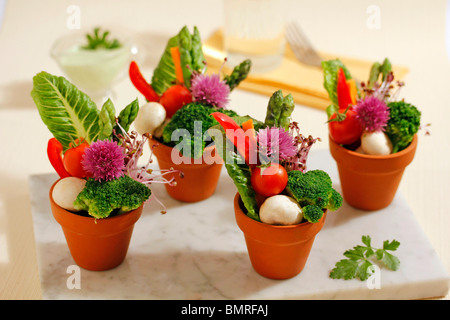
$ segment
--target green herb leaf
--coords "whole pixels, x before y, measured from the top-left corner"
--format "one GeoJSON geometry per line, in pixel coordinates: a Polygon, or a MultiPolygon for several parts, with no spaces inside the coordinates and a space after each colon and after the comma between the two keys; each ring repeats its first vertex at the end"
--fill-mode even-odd
{"type": "Polygon", "coordinates": [[[348,258],[338,261],[330,273],[330,277],[334,279],[343,279],[347,280],[351,279],[358,278],[362,281],[367,280],[373,272],[373,268],[369,268],[374,264],[368,259],[375,255],[376,259],[384,264],[388,268],[394,271],[398,269],[401,261],[398,258],[387,251],[394,251],[398,248],[400,244],[398,241],[394,240],[390,242],[387,240],[383,242],[383,249],[376,249],[371,246],[371,240],[370,236],[362,236],[362,241],[365,246],[358,245],[351,249],[344,252],[344,256],[348,258]]]}
{"type": "Polygon", "coordinates": [[[394,240],[390,242],[387,239],[383,244],[383,249],[386,250],[394,251],[399,247],[400,243],[398,241],[394,240]]]}
{"type": "Polygon", "coordinates": [[[394,271],[395,271],[399,268],[400,262],[400,260],[395,256],[387,252],[384,252],[384,254],[382,260],[385,265],[390,269],[394,271]]]}
{"type": "Polygon", "coordinates": [[[331,278],[336,279],[343,279],[347,280],[355,278],[359,267],[359,264],[357,260],[347,259],[343,259],[336,263],[336,264],[335,268],[331,271],[330,276],[331,278]]]}
{"type": "Polygon", "coordinates": [[[121,44],[117,39],[109,40],[107,38],[110,32],[108,31],[102,32],[104,33],[100,35],[100,27],[99,29],[98,27],[94,29],[93,35],[87,34],[86,35],[87,41],[88,39],[88,44],[82,47],[83,49],[90,50],[95,50],[99,48],[110,49],[115,49],[121,47],[121,44]]]}
{"type": "Polygon", "coordinates": [[[362,240],[363,244],[364,244],[369,247],[371,246],[371,237],[367,235],[368,236],[362,236],[362,240]]]}
{"type": "Polygon", "coordinates": [[[368,279],[373,273],[373,269],[369,267],[373,266],[373,265],[370,261],[366,260],[363,260],[362,263],[360,263],[357,269],[357,277],[362,281],[364,281],[368,279]]]}

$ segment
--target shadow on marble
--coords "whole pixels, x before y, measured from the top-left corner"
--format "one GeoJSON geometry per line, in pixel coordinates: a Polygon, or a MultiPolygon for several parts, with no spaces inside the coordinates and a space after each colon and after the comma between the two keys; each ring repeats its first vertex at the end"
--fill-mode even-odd
{"type": "Polygon", "coordinates": [[[207,251],[203,252],[191,250],[185,250],[181,251],[174,249],[162,252],[145,254],[139,253],[130,253],[121,265],[111,270],[99,272],[91,271],[79,268],[79,277],[80,289],[69,289],[67,283],[73,283],[73,271],[68,272],[68,268],[74,264],[66,246],[60,243],[47,243],[40,251],[46,253],[41,256],[42,263],[47,263],[46,267],[41,269],[42,289],[45,294],[44,299],[167,299],[175,300],[184,299],[244,299],[256,293],[267,289],[271,286],[280,284],[280,281],[263,278],[252,269],[246,252],[207,251]]]}

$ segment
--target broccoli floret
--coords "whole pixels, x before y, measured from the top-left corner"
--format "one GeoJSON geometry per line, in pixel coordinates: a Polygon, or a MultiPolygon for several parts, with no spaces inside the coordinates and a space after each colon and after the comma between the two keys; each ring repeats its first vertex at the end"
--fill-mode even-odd
{"type": "Polygon", "coordinates": [[[185,156],[195,158],[200,158],[206,145],[207,134],[208,136],[207,129],[219,123],[209,114],[219,111],[232,117],[237,115],[237,113],[231,110],[223,109],[218,109],[212,106],[194,102],[179,109],[173,116],[169,122],[164,128],[162,137],[164,144],[174,147],[177,146],[182,150],[179,151],[185,151],[182,146],[187,143],[190,143],[190,155],[182,154],[185,156]],[[172,141],[172,133],[178,129],[185,129],[184,133],[180,130],[179,141],[172,141]],[[194,145],[197,143],[203,147],[198,150],[194,149],[194,145]]]}
{"type": "Polygon", "coordinates": [[[150,197],[151,191],[147,186],[125,175],[119,178],[108,181],[98,181],[92,178],[88,179],[83,190],[78,195],[74,203],[75,209],[87,211],[90,215],[97,219],[106,218],[115,210],[122,212],[127,212],[138,208],[150,197]]]}
{"type": "Polygon", "coordinates": [[[305,173],[298,170],[293,170],[288,173],[288,179],[287,190],[302,207],[308,205],[316,205],[323,209],[328,204],[331,196],[332,182],[328,174],[321,170],[312,170],[305,173]]]}
{"type": "Polygon", "coordinates": [[[299,204],[302,208],[305,219],[311,222],[317,222],[323,214],[323,209],[327,209],[332,211],[336,210],[341,206],[343,201],[341,195],[333,188],[331,179],[325,171],[319,170],[312,170],[305,173],[297,170],[288,172],[288,183],[286,189],[289,195],[291,195],[299,204]]]}
{"type": "Polygon", "coordinates": [[[307,205],[302,208],[302,210],[304,219],[312,223],[316,223],[317,222],[322,218],[323,214],[323,209],[315,205],[307,205]]]}
{"type": "Polygon", "coordinates": [[[387,124],[385,132],[391,141],[393,146],[393,153],[400,151],[407,147],[411,142],[414,136],[419,131],[421,114],[419,110],[414,106],[403,101],[398,101],[389,103],[388,106],[390,110],[390,117],[387,124]]]}
{"type": "Polygon", "coordinates": [[[341,207],[343,203],[343,199],[340,193],[338,192],[334,189],[332,189],[331,194],[331,196],[328,204],[326,207],[326,209],[333,211],[334,211],[341,207]]]}

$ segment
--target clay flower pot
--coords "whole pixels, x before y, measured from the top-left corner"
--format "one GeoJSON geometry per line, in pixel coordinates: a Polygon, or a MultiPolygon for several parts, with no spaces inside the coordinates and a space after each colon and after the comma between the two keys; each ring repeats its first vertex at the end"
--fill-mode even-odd
{"type": "Polygon", "coordinates": [[[242,210],[243,205],[238,192],[234,199],[234,208],[236,221],[244,235],[250,260],[255,271],[265,277],[272,279],[286,279],[291,278],[299,274],[303,269],[306,263],[314,241],[315,237],[322,228],[324,224],[326,216],[326,211],[320,220],[316,223],[305,222],[300,224],[289,226],[283,226],[271,225],[259,222],[247,216],[242,210]]]}
{"type": "Polygon", "coordinates": [[[179,151],[171,147],[165,145],[153,139],[149,139],[150,148],[157,159],[161,170],[168,170],[172,168],[183,172],[183,177],[177,172],[172,173],[165,176],[168,180],[174,177],[176,181],[176,185],[172,186],[168,184],[164,184],[169,195],[174,199],[185,202],[196,202],[204,200],[208,198],[215,192],[223,164],[222,160],[216,151],[215,146],[205,148],[202,159],[195,159],[183,157],[179,151]],[[183,163],[175,164],[172,157],[172,151],[176,155],[177,159],[183,159],[183,163]]]}
{"type": "Polygon", "coordinates": [[[103,219],[96,219],[75,214],[57,205],[52,198],[52,193],[55,183],[50,190],[50,200],[51,208],[54,218],[61,226],[65,236],[68,247],[73,258],[77,265],[87,270],[100,271],[111,269],[121,264],[126,256],[135,223],[140,217],[143,209],[143,205],[137,209],[129,212],[103,219]]]}
{"type": "Polygon", "coordinates": [[[378,210],[387,207],[392,201],[395,195],[401,180],[405,168],[410,164],[414,157],[418,141],[417,135],[415,135],[410,145],[402,151],[393,154],[382,156],[365,155],[347,149],[336,143],[329,136],[329,145],[330,151],[337,164],[342,189],[343,197],[348,204],[356,208],[364,210],[378,210]]]}

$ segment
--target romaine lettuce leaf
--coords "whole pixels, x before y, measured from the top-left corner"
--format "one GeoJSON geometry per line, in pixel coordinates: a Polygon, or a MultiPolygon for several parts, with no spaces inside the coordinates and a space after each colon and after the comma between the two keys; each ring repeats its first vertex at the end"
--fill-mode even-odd
{"type": "Polygon", "coordinates": [[[347,80],[352,79],[352,77],[349,71],[343,63],[338,59],[333,60],[322,61],[322,65],[324,77],[324,87],[328,93],[331,103],[338,107],[337,90],[337,82],[338,72],[341,67],[343,69],[347,80]]]}
{"type": "Polygon", "coordinates": [[[63,146],[64,150],[69,148],[69,143],[78,138],[82,137],[89,143],[96,140],[99,134],[99,111],[95,103],[84,93],[80,91],[71,83],[63,77],[55,76],[43,71],[34,76],[33,81],[33,87],[31,95],[38,109],[40,115],[43,121],[53,135],[63,146]]]}
{"type": "MultiPolygon", "coordinates": [[[[216,132],[220,131],[219,136],[211,132],[211,136],[216,146],[216,149],[220,156],[224,161],[227,172],[237,189],[244,205],[247,210],[246,215],[257,221],[260,221],[259,214],[259,209],[256,200],[256,194],[251,184],[251,172],[249,167],[245,162],[243,158],[235,149],[234,145],[226,136],[224,129],[219,124],[210,128],[216,132]]],[[[251,118],[247,116],[245,117],[232,117],[236,120],[244,120],[246,117],[251,118]]],[[[254,120],[258,126],[263,125],[261,122],[254,120]]]]}
{"type": "Polygon", "coordinates": [[[171,55],[170,48],[175,47],[179,47],[181,63],[185,85],[189,88],[192,74],[193,71],[200,71],[205,67],[204,62],[205,58],[202,49],[202,45],[200,35],[197,27],[194,27],[194,33],[191,35],[187,27],[185,25],[177,35],[169,39],[164,52],[157,67],[154,71],[151,81],[152,86],[157,93],[161,95],[166,89],[175,84],[176,78],[175,67],[171,55]]]}

